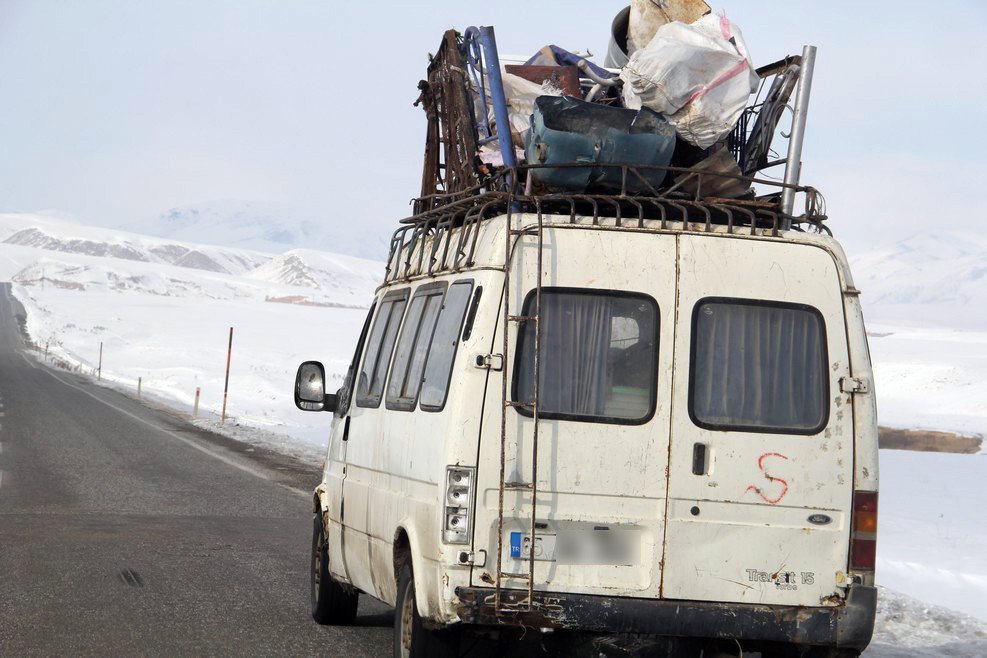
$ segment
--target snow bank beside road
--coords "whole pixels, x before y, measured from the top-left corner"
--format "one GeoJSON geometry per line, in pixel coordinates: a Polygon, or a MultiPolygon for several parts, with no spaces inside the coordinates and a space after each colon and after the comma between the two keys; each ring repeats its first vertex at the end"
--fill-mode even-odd
{"type": "Polygon", "coordinates": [[[929,604],[882,587],[879,592],[876,626],[872,643],[863,655],[867,658],[980,658],[987,655],[987,623],[956,612],[929,604]]]}

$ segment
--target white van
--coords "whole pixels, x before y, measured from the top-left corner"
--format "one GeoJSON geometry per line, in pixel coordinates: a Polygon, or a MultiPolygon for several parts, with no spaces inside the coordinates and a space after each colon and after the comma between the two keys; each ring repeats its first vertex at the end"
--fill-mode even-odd
{"type": "Polygon", "coordinates": [[[312,567],[313,616],[321,623],[352,624],[360,592],[396,607],[395,655],[454,654],[461,626],[578,630],[609,636],[635,634],[702,647],[740,648],[769,655],[857,655],[871,640],[876,604],[874,580],[878,470],[876,416],[870,359],[859,301],[842,248],[809,219],[791,228],[780,214],[717,203],[560,196],[518,198],[490,192],[467,203],[451,203],[409,219],[393,239],[387,272],[358,343],[344,388],[326,396],[323,366],[313,361],[301,365],[295,395],[300,409],[335,412],[324,478],[315,492],[312,567]]]}

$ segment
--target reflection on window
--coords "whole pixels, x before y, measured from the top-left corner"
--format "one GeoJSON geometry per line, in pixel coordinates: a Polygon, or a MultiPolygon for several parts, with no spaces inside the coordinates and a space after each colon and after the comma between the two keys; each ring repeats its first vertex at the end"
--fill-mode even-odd
{"type": "Polygon", "coordinates": [[[810,434],[821,430],[828,418],[828,377],[824,322],[818,311],[805,306],[740,300],[703,300],[697,305],[694,315],[690,411],[696,423],[706,428],[810,434]]]}
{"type": "MultiPolygon", "coordinates": [[[[653,298],[642,295],[604,291],[557,289],[548,288],[542,291],[540,366],[538,401],[540,417],[596,422],[629,423],[645,422],[653,414],[656,395],[658,310],[653,298]]],[[[516,401],[531,402],[535,399],[534,382],[535,324],[527,321],[520,332],[513,396],[516,401]]],[[[535,314],[535,296],[530,294],[524,304],[523,316],[535,314]]]]}
{"type": "Polygon", "coordinates": [[[425,359],[428,352],[443,296],[444,288],[431,286],[413,297],[397,348],[393,367],[387,389],[387,404],[389,408],[410,409],[414,408],[421,382],[425,359]]]}
{"type": "Polygon", "coordinates": [[[444,407],[464,316],[472,289],[472,281],[461,281],[452,285],[447,292],[438,320],[431,347],[428,353],[420,399],[421,409],[428,411],[438,411],[444,407]]]}
{"type": "Polygon", "coordinates": [[[367,343],[367,351],[358,381],[357,392],[357,405],[361,407],[377,407],[380,403],[385,379],[395,341],[407,301],[407,290],[398,295],[385,297],[367,343]]]}

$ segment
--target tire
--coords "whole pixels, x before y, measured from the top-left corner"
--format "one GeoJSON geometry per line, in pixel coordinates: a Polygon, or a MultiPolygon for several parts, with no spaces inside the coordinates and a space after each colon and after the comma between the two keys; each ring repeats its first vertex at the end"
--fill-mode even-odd
{"type": "Polygon", "coordinates": [[[410,564],[406,563],[399,572],[394,628],[394,658],[442,658],[458,656],[458,633],[452,629],[437,631],[425,628],[418,612],[415,597],[414,579],[410,564]]]}
{"type": "Polygon", "coordinates": [[[347,585],[341,584],[332,578],[329,572],[327,546],[321,514],[316,513],[314,518],[310,573],[311,581],[311,606],[313,619],[318,623],[324,625],[352,625],[355,621],[359,597],[359,593],[347,585]]]}

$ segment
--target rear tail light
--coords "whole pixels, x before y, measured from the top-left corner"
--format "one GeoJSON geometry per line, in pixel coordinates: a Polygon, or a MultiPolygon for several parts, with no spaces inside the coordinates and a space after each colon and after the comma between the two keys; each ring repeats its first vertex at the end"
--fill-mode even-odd
{"type": "Polygon", "coordinates": [[[471,523],[471,505],[475,475],[475,469],[470,467],[447,466],[446,491],[444,506],[444,520],[443,539],[446,543],[465,544],[469,542],[471,523]]]}
{"type": "Polygon", "coordinates": [[[854,499],[850,553],[850,569],[860,571],[871,571],[875,570],[878,499],[878,492],[856,491],[854,495],[854,499]]]}

